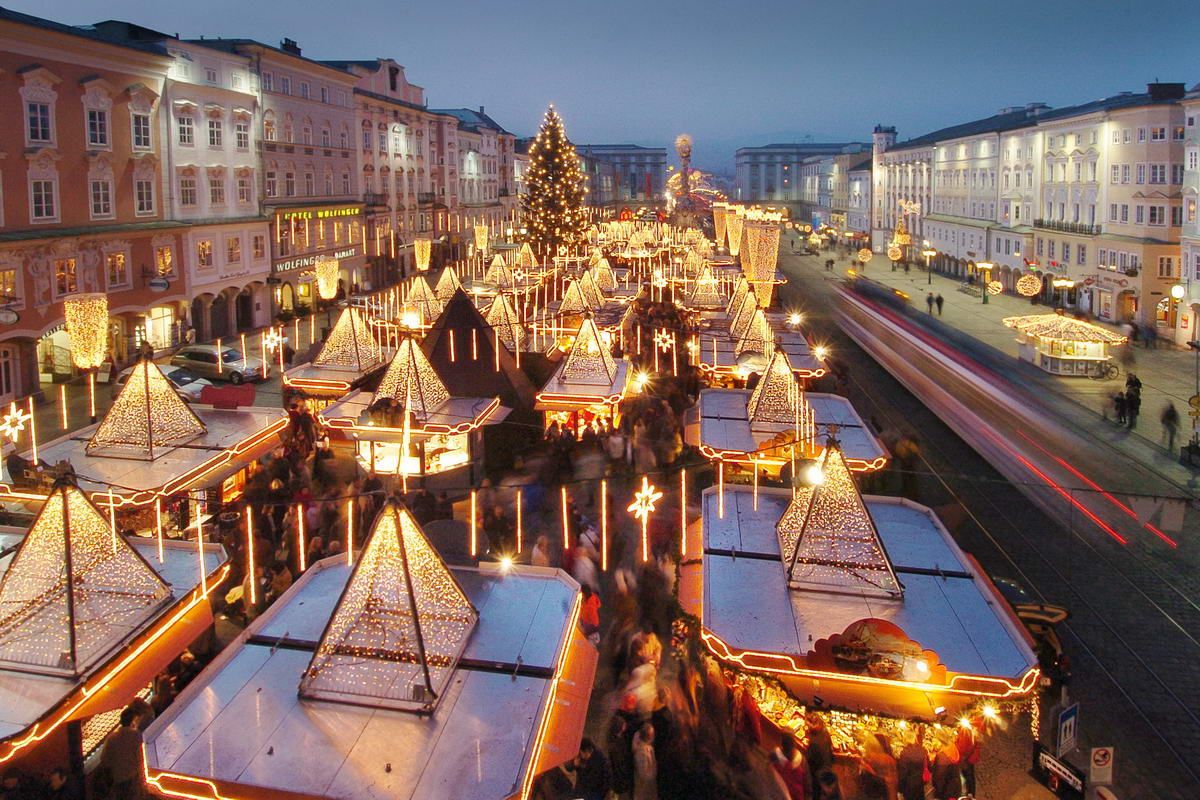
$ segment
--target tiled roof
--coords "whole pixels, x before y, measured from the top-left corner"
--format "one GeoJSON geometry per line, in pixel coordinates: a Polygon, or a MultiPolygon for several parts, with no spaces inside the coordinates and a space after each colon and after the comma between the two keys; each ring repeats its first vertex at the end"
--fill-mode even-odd
{"type": "Polygon", "coordinates": [[[456,117],[460,122],[462,127],[468,130],[477,130],[481,128],[487,128],[502,133],[508,133],[508,131],[498,124],[488,115],[482,111],[465,108],[450,108],[446,109],[429,109],[432,113],[444,114],[456,117]]]}
{"type": "Polygon", "coordinates": [[[0,8],[0,20],[16,23],[109,44],[115,46],[142,51],[164,56],[168,55],[165,47],[156,42],[139,42],[104,34],[94,26],[74,26],[65,24],[4,8],[0,8]]]}

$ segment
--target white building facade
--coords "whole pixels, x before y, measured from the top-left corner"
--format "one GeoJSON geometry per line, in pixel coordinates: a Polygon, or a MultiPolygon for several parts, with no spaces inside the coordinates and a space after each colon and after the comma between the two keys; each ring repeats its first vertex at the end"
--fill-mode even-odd
{"type": "Polygon", "coordinates": [[[1186,290],[1186,312],[1180,313],[1177,340],[1194,341],[1200,339],[1200,262],[1200,215],[1197,208],[1200,203],[1200,83],[1188,93],[1183,103],[1185,137],[1184,142],[1184,180],[1181,190],[1182,219],[1181,240],[1181,278],[1186,290]]]}

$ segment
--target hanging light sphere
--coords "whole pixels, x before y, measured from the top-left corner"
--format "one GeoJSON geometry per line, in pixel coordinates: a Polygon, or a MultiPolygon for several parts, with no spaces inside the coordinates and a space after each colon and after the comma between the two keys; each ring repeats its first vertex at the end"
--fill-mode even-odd
{"type": "Polygon", "coordinates": [[[857,260],[861,263],[866,263],[870,261],[872,257],[872,251],[868,248],[861,248],[857,254],[857,260]]]}
{"type": "Polygon", "coordinates": [[[72,361],[77,368],[84,370],[98,368],[104,360],[106,353],[109,315],[107,295],[101,293],[80,294],[69,298],[64,303],[66,328],[70,342],[70,349],[72,361]]]}
{"type": "Polygon", "coordinates": [[[339,272],[339,260],[328,256],[319,256],[315,263],[316,282],[319,296],[325,300],[333,300],[337,293],[339,272]]]}
{"type": "Polygon", "coordinates": [[[1039,276],[1032,274],[1027,274],[1020,277],[1016,283],[1015,287],[1018,294],[1027,297],[1031,297],[1037,295],[1042,289],[1042,280],[1039,276]]]}

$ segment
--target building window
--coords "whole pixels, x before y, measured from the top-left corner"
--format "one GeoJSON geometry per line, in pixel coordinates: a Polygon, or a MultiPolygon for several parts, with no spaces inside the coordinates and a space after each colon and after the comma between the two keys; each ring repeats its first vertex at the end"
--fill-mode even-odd
{"type": "Polygon", "coordinates": [[[273,91],[274,87],[273,74],[269,72],[263,72],[261,77],[262,87],[263,91],[273,91]]]}
{"type": "Polygon", "coordinates": [[[242,260],[240,236],[231,236],[226,239],[226,244],[227,264],[240,264],[242,260]]]}
{"type": "Polygon", "coordinates": [[[240,72],[233,72],[231,75],[231,88],[236,89],[241,89],[242,85],[242,78],[240,72]]]}
{"type": "Polygon", "coordinates": [[[173,250],[171,246],[167,245],[155,247],[155,267],[158,274],[164,276],[173,274],[173,250]]]}
{"type": "Polygon", "coordinates": [[[295,184],[295,176],[293,172],[286,172],[284,178],[284,192],[285,196],[290,197],[294,196],[296,187],[295,184]]]}
{"type": "Polygon", "coordinates": [[[201,240],[197,242],[197,265],[200,269],[213,267],[213,245],[211,240],[201,240]]]}
{"type": "Polygon", "coordinates": [[[88,109],[87,114],[88,145],[92,147],[110,147],[109,137],[108,112],[100,109],[88,109]]]}
{"type": "Polygon", "coordinates": [[[305,99],[309,99],[310,95],[310,85],[306,82],[300,82],[299,84],[300,96],[305,99]]]}
{"type": "Polygon", "coordinates": [[[239,121],[235,123],[235,144],[238,150],[244,151],[249,149],[250,141],[249,123],[244,121],[239,121]]]}
{"type": "Polygon", "coordinates": [[[135,180],[134,184],[135,192],[135,213],[138,215],[151,215],[155,213],[154,189],[153,180],[141,178],[135,180]]]}
{"type": "Polygon", "coordinates": [[[57,210],[55,192],[55,182],[51,180],[32,180],[31,185],[31,191],[32,219],[36,221],[47,221],[57,219],[57,210]]]}
{"type": "Polygon", "coordinates": [[[1151,136],[1150,137],[1151,141],[1157,142],[1166,140],[1166,127],[1155,127],[1150,129],[1151,136]]]}
{"type": "Polygon", "coordinates": [[[257,234],[252,237],[252,246],[253,258],[257,260],[265,259],[266,255],[265,235],[257,234]]]}
{"type": "Polygon", "coordinates": [[[315,193],[315,178],[314,174],[310,172],[306,172],[304,176],[305,196],[313,196],[315,193]]]}
{"type": "Polygon", "coordinates": [[[225,203],[225,184],[223,176],[215,175],[210,175],[208,180],[210,193],[210,204],[216,206],[223,206],[225,203]]]}
{"type": "Polygon", "coordinates": [[[267,197],[272,198],[276,197],[278,192],[276,172],[267,170],[265,178],[265,192],[267,197]]]}
{"type": "Polygon", "coordinates": [[[1146,173],[1146,164],[1138,164],[1136,168],[1136,183],[1140,185],[1145,183],[1146,173]]]}
{"type": "Polygon", "coordinates": [[[329,103],[329,95],[327,87],[320,87],[320,103],[329,103]]]}
{"type": "Polygon", "coordinates": [[[250,203],[252,199],[252,195],[251,182],[249,177],[243,175],[237,177],[237,196],[238,202],[243,204],[250,203]]]}
{"type": "Polygon", "coordinates": [[[1079,244],[1076,248],[1076,256],[1077,264],[1081,265],[1085,265],[1087,260],[1087,249],[1085,244],[1079,244]]]}
{"type": "Polygon", "coordinates": [[[223,146],[223,125],[221,120],[215,119],[208,119],[208,141],[209,147],[215,148],[219,148],[223,146]]]}
{"type": "Polygon", "coordinates": [[[1161,256],[1158,260],[1158,277],[1163,278],[1171,278],[1175,277],[1174,272],[1174,259],[1170,256],[1161,256]]]}
{"type": "Polygon", "coordinates": [[[185,146],[192,146],[194,143],[194,121],[192,117],[188,116],[180,116],[177,121],[178,129],[178,143],[185,146]]]}
{"type": "Polygon", "coordinates": [[[331,138],[330,131],[327,127],[322,129],[321,134],[321,146],[326,147],[331,147],[331,138]]]}
{"type": "Polygon", "coordinates": [[[180,178],[180,205],[186,207],[195,207],[197,204],[197,189],[195,177],[185,176],[180,178]]]}
{"type": "Polygon", "coordinates": [[[27,102],[28,138],[30,142],[43,143],[49,143],[53,141],[52,134],[50,104],[39,102],[27,102]]]}
{"type": "Polygon", "coordinates": [[[217,70],[210,68],[205,68],[205,81],[211,84],[217,84],[219,81],[219,76],[217,70]]]}
{"type": "Polygon", "coordinates": [[[351,194],[351,184],[350,175],[347,171],[342,174],[342,194],[347,195],[351,194]]]}
{"type": "Polygon", "coordinates": [[[127,287],[129,283],[129,273],[125,252],[116,252],[106,255],[106,270],[107,288],[111,290],[115,288],[127,287]]]}
{"type": "Polygon", "coordinates": [[[1145,206],[1138,204],[1140,205],[1135,206],[1135,224],[1144,224],[1145,220],[1145,206]]]}
{"type": "Polygon", "coordinates": [[[1166,224],[1166,206],[1149,206],[1149,224],[1161,226],[1166,224]]]}
{"type": "Polygon", "coordinates": [[[312,128],[308,125],[302,126],[301,139],[301,144],[310,145],[313,143],[312,138],[312,128]]]}
{"type": "Polygon", "coordinates": [[[151,139],[151,134],[150,115],[142,113],[134,113],[132,116],[132,147],[136,150],[148,150],[152,148],[151,139]]]}
{"type": "Polygon", "coordinates": [[[331,172],[326,171],[324,175],[324,193],[327,197],[333,195],[333,176],[331,172]]]}
{"type": "Polygon", "coordinates": [[[1121,184],[1129,184],[1131,177],[1131,168],[1129,164],[1123,164],[1121,167],[1121,184]]]}
{"type": "Polygon", "coordinates": [[[6,304],[15,303],[18,297],[17,283],[18,273],[16,269],[0,269],[0,301],[6,304]]]}
{"type": "Polygon", "coordinates": [[[78,290],[76,264],[76,258],[62,258],[54,260],[55,280],[55,296],[60,298],[74,293],[78,290]]]}
{"type": "Polygon", "coordinates": [[[90,181],[91,213],[92,218],[104,218],[111,217],[113,213],[111,184],[108,179],[90,181]]]}
{"type": "Polygon", "coordinates": [[[1167,170],[1165,164],[1152,164],[1150,167],[1150,184],[1166,184],[1167,170]]]}
{"type": "Polygon", "coordinates": [[[291,82],[290,77],[282,76],[280,80],[280,92],[286,95],[291,95],[291,82]]]}
{"type": "Polygon", "coordinates": [[[1146,128],[1142,127],[1137,129],[1137,143],[1144,143],[1146,140],[1146,128]]]}

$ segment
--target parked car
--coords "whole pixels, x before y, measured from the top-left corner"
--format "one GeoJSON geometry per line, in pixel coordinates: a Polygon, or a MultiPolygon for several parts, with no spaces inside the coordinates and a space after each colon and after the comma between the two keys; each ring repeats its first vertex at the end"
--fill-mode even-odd
{"type": "Polygon", "coordinates": [[[236,385],[248,381],[259,381],[271,375],[270,365],[266,365],[265,374],[263,361],[256,357],[250,356],[244,360],[240,351],[234,348],[222,346],[219,357],[216,345],[210,344],[195,344],[181,347],[171,359],[171,365],[186,368],[197,375],[218,380],[227,380],[236,385]]]}
{"type": "MultiPolygon", "coordinates": [[[[159,365],[160,370],[167,377],[180,397],[189,402],[198,401],[204,388],[213,385],[210,381],[199,377],[187,369],[178,366],[166,365],[159,365]]],[[[114,393],[124,386],[132,372],[133,366],[118,373],[114,383],[114,393]]]]}

